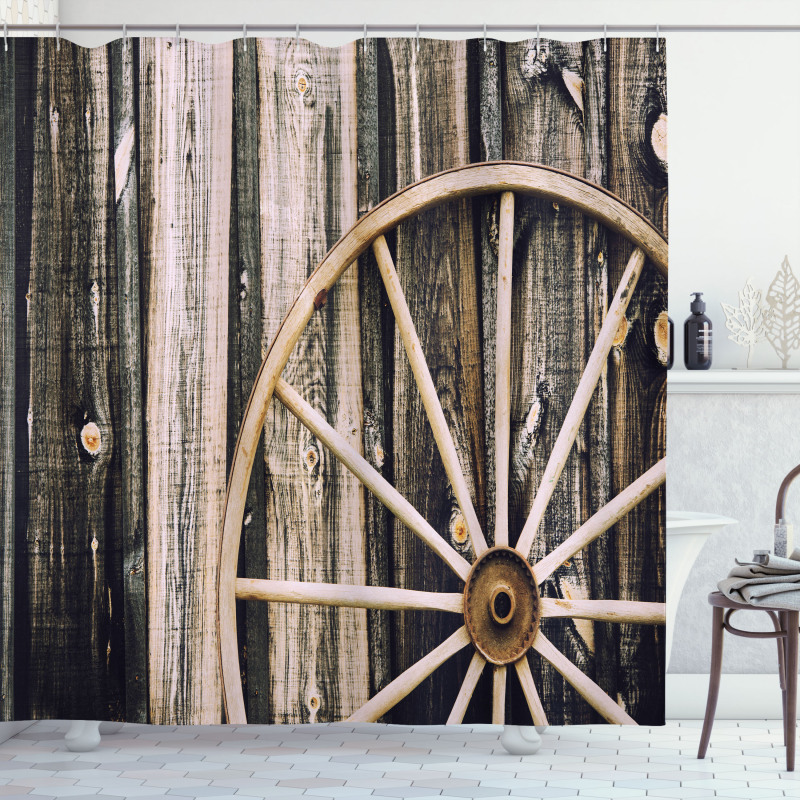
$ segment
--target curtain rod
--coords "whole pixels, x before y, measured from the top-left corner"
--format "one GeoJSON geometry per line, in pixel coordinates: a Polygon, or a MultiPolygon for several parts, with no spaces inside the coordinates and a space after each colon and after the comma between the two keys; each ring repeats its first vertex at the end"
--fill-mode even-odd
{"type": "MultiPolygon", "coordinates": [[[[247,33],[262,32],[295,34],[299,31],[320,32],[364,33],[365,29],[370,33],[476,33],[480,34],[503,33],[529,33],[542,32],[594,33],[609,35],[616,33],[662,34],[669,33],[800,33],[800,24],[728,25],[624,24],[570,24],[562,25],[548,24],[532,25],[514,24],[373,24],[283,24],[256,24],[248,22],[240,25],[223,23],[209,24],[179,23],[180,32],[241,32],[246,28],[247,33]]],[[[3,26],[7,31],[64,33],[69,31],[98,32],[123,32],[123,24],[106,23],[84,24],[30,24],[14,23],[3,26]]],[[[158,24],[144,24],[126,23],[127,32],[163,32],[176,30],[176,23],[158,24]]]]}

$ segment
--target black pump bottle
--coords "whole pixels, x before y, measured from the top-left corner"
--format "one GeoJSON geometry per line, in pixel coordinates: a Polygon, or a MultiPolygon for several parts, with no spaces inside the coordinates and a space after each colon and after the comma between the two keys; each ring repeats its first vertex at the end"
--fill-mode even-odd
{"type": "Polygon", "coordinates": [[[690,370],[707,370],[711,367],[712,359],[712,322],[704,313],[707,306],[702,299],[702,292],[693,292],[695,298],[690,305],[691,314],[686,320],[684,326],[684,357],[686,368],[690,370]]]}

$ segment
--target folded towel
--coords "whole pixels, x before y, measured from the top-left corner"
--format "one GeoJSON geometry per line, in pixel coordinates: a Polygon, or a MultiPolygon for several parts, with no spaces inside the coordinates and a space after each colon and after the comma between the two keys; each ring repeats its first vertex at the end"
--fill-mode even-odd
{"type": "Polygon", "coordinates": [[[737,602],[750,604],[757,607],[762,606],[792,610],[800,610],[800,548],[796,548],[788,558],[768,555],[765,563],[736,561],[738,566],[732,569],[727,578],[718,583],[718,588],[724,595],[737,602]]]}

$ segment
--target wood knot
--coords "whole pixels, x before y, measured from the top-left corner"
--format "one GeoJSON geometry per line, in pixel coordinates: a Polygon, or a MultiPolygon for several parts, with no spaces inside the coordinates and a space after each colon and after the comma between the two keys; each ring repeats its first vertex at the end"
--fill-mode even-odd
{"type": "Polygon", "coordinates": [[[294,81],[294,86],[295,90],[301,97],[305,97],[311,90],[311,82],[310,77],[306,71],[302,70],[298,70],[295,74],[294,81]]]}
{"type": "Polygon", "coordinates": [[[453,540],[459,544],[465,544],[468,539],[468,532],[465,520],[463,515],[459,510],[453,517],[451,523],[453,540]]]}
{"type": "Polygon", "coordinates": [[[313,724],[316,720],[317,714],[321,706],[321,698],[314,690],[307,695],[306,703],[310,713],[310,717],[309,722],[313,724]]]}
{"type": "Polygon", "coordinates": [[[565,87],[582,115],[584,111],[584,102],[583,98],[584,90],[584,80],[579,74],[565,68],[562,71],[562,77],[565,87]]]}
{"type": "Polygon", "coordinates": [[[99,450],[101,446],[101,434],[97,425],[93,422],[88,422],[81,431],[81,441],[85,450],[91,455],[95,455],[99,450]]]}
{"type": "Polygon", "coordinates": [[[667,163],[667,115],[662,112],[654,124],[651,133],[651,143],[655,154],[659,160],[665,164],[667,163]]]}
{"type": "Polygon", "coordinates": [[[317,449],[314,445],[309,445],[304,452],[304,464],[309,474],[313,474],[313,473],[319,462],[319,453],[317,449]]]}
{"type": "Polygon", "coordinates": [[[539,40],[538,47],[534,44],[533,46],[527,48],[523,54],[520,65],[520,71],[525,78],[534,79],[541,77],[546,71],[549,51],[549,46],[545,41],[539,40]]]}

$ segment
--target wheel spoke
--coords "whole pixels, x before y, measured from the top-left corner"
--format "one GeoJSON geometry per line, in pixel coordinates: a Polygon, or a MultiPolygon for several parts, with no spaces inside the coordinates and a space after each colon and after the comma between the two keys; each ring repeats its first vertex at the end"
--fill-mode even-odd
{"type": "Polygon", "coordinates": [[[568,600],[548,598],[541,598],[541,617],[546,618],[561,617],[620,623],[665,624],[666,607],[665,603],[607,600],[568,600]]]}
{"type": "Polygon", "coordinates": [[[325,419],[314,409],[283,379],[279,379],[275,388],[275,395],[287,408],[290,412],[324,443],[343,464],[404,524],[442,558],[459,577],[464,581],[471,566],[421,515],[401,494],[350,445],[345,438],[329,425],[325,419]]]}
{"type": "Polygon", "coordinates": [[[463,614],[463,595],[459,593],[442,593],[393,588],[344,584],[236,578],[236,599],[257,600],[262,601],[390,610],[435,610],[463,614]]]}
{"type": "Polygon", "coordinates": [[[615,724],[637,724],[605,691],[563,655],[540,631],[537,635],[532,646],[538,652],[563,676],[594,709],[609,722],[615,724]]]}
{"type": "Polygon", "coordinates": [[[494,667],[493,674],[492,715],[492,724],[501,725],[505,723],[505,707],[507,676],[507,669],[505,665],[499,665],[494,667]]]}
{"type": "Polygon", "coordinates": [[[515,662],[516,671],[533,720],[534,725],[541,726],[546,726],[549,724],[537,690],[534,681],[527,656],[522,656],[524,657],[515,662]]]}
{"type": "Polygon", "coordinates": [[[463,626],[441,644],[402,673],[348,718],[349,722],[374,722],[398,703],[448,659],[471,642],[466,626],[463,626]]]}
{"type": "Polygon", "coordinates": [[[512,276],[514,217],[514,193],[504,191],[500,200],[499,245],[497,291],[496,352],[495,391],[495,492],[496,500],[494,545],[508,545],[508,484],[510,452],[511,376],[511,334],[512,276]]]}
{"type": "Polygon", "coordinates": [[[619,328],[645,262],[645,254],[640,248],[636,248],[631,256],[597,338],[551,453],[529,514],[516,547],[524,557],[528,557],[534,539],[560,475],[566,462],[578,431],[608,357],[609,352],[619,328]]]}
{"type": "Polygon", "coordinates": [[[612,526],[663,483],[666,476],[666,459],[661,459],[658,463],[628,486],[613,499],[601,508],[569,537],[534,566],[534,574],[538,583],[543,582],[552,572],[612,526]]]}
{"type": "Polygon", "coordinates": [[[485,658],[477,651],[475,651],[472,658],[465,677],[453,707],[446,724],[460,724],[463,720],[466,711],[473,694],[478,681],[487,662],[485,658]]]}
{"type": "Polygon", "coordinates": [[[385,237],[381,235],[373,243],[373,249],[402,340],[443,462],[444,466],[465,521],[474,551],[477,557],[488,548],[476,514],[453,440],[415,329],[385,237]]]}

